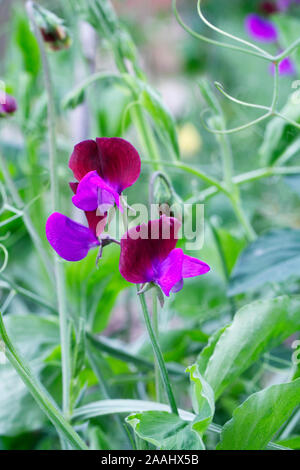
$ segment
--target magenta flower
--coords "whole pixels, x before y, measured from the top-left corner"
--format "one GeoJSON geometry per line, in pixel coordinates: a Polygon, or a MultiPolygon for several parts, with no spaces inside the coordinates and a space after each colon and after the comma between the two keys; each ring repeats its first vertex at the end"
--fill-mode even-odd
{"type": "MultiPolygon", "coordinates": [[[[55,212],[48,219],[46,223],[46,236],[49,243],[59,256],[68,261],[78,261],[86,257],[90,249],[98,247],[102,244],[98,239],[93,230],[72,220],[61,213],[55,212]]],[[[104,230],[106,221],[103,219],[102,225],[104,230]]]]}
{"type": "Polygon", "coordinates": [[[257,41],[266,42],[275,42],[278,38],[278,32],[276,26],[270,21],[263,18],[256,14],[249,14],[246,19],[245,26],[248,33],[251,38],[257,41]]]}
{"type": "Polygon", "coordinates": [[[17,103],[14,97],[10,95],[6,94],[4,94],[4,99],[5,97],[3,104],[0,100],[0,117],[4,117],[8,115],[13,114],[17,109],[17,103]]]}
{"type": "Polygon", "coordinates": [[[121,239],[121,251],[119,267],[121,275],[128,281],[137,284],[142,284],[152,282],[160,286],[165,295],[169,296],[170,292],[178,292],[183,286],[183,279],[200,275],[207,273],[210,269],[209,265],[198,259],[185,255],[181,248],[176,248],[178,230],[181,224],[177,219],[167,217],[163,215],[160,219],[150,221],[146,224],[131,228],[121,239]]]}
{"type": "Polygon", "coordinates": [[[124,139],[118,138],[98,138],[95,140],[86,140],[76,145],[70,159],[69,166],[73,172],[74,176],[79,182],[76,193],[72,200],[77,207],[83,210],[91,211],[100,208],[100,213],[105,213],[115,202],[118,207],[121,207],[119,197],[123,190],[133,185],[140,175],[141,165],[141,161],[138,153],[134,147],[124,139]]]}

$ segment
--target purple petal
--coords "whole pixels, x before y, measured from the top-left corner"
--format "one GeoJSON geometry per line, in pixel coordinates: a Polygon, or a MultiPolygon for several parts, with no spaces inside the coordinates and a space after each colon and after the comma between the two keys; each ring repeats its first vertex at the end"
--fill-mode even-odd
{"type": "Polygon", "coordinates": [[[249,14],[246,19],[245,26],[249,36],[255,40],[265,42],[273,42],[277,40],[278,36],[277,29],[273,23],[255,14],[249,14]]]}
{"type": "MultiPolygon", "coordinates": [[[[296,72],[296,68],[294,62],[288,57],[284,58],[279,64],[279,69],[278,67],[279,75],[294,75],[296,72]]],[[[274,76],[275,71],[275,67],[274,64],[271,64],[270,69],[271,72],[274,76]]]]}
{"type": "Polygon", "coordinates": [[[5,93],[3,103],[0,102],[0,116],[5,116],[5,115],[14,113],[17,109],[17,103],[14,97],[5,93]]]}
{"type": "Polygon", "coordinates": [[[172,251],[164,261],[160,263],[159,268],[159,277],[157,280],[158,285],[159,285],[166,296],[169,296],[171,290],[176,286],[178,287],[180,282],[182,281],[182,271],[184,256],[185,256],[181,248],[177,248],[172,251]]]}
{"type": "Polygon", "coordinates": [[[158,280],[159,276],[159,266],[168,256],[176,246],[177,240],[177,234],[181,224],[177,219],[162,216],[160,219],[151,221],[146,224],[131,228],[121,239],[121,251],[119,267],[122,275],[127,281],[134,283],[144,283],[158,280]]]}
{"type": "Polygon", "coordinates": [[[196,258],[186,255],[184,255],[182,273],[182,277],[184,278],[188,278],[193,277],[204,274],[210,271],[210,267],[204,262],[196,258]]]}
{"type": "MultiPolygon", "coordinates": [[[[101,215],[97,215],[97,210],[92,210],[94,211],[85,211],[85,215],[88,222],[88,225],[96,237],[99,237],[103,231],[105,227],[107,220],[107,214],[101,215]]],[[[70,182],[69,184],[74,194],[76,194],[79,183],[75,182],[70,182]]]]}
{"type": "Polygon", "coordinates": [[[140,175],[141,167],[141,162],[139,154],[131,144],[125,140],[120,138],[97,138],[96,141],[98,149],[100,161],[101,161],[101,169],[100,176],[112,187],[120,194],[124,189],[134,184],[140,175]]]}
{"type": "Polygon", "coordinates": [[[59,256],[68,261],[78,261],[82,259],[87,255],[89,250],[100,244],[98,240],[90,229],[74,221],[62,214],[56,212],[49,217],[46,223],[46,233],[47,239],[53,249],[57,252],[59,256]]]}
{"type": "Polygon", "coordinates": [[[116,203],[122,212],[123,210],[121,206],[119,194],[106,183],[97,173],[97,171],[91,171],[85,175],[78,185],[76,193],[72,199],[73,204],[80,209],[87,211],[93,211],[99,209],[99,213],[104,214],[116,203]]]}

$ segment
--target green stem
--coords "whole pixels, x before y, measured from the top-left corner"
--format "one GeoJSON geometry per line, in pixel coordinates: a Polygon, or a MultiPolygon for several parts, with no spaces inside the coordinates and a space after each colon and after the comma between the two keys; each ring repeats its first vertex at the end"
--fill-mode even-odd
{"type": "Polygon", "coordinates": [[[257,237],[257,236],[248,219],[244,213],[241,204],[240,199],[235,197],[231,197],[233,198],[230,198],[232,205],[233,208],[237,218],[240,222],[242,226],[244,229],[246,235],[249,242],[254,241],[257,237]]]}
{"type": "MultiPolygon", "coordinates": [[[[227,195],[229,195],[229,194],[224,185],[220,182],[214,178],[209,176],[203,172],[199,170],[182,163],[178,162],[169,162],[161,160],[160,163],[162,166],[175,168],[180,169],[197,177],[198,178],[215,187],[220,191],[227,195]]],[[[148,160],[143,160],[143,163],[150,164],[153,162],[148,160]]]]}
{"type": "Polygon", "coordinates": [[[7,350],[5,352],[8,359],[32,395],[39,406],[55,427],[58,433],[66,439],[74,449],[83,450],[88,450],[88,448],[81,438],[74,430],[61,413],[53,400],[48,394],[41,383],[35,378],[24,360],[14,347],[8,335],[0,311],[0,334],[7,350]]]}
{"type": "Polygon", "coordinates": [[[146,303],[144,294],[142,292],[139,296],[140,301],[146,326],[152,346],[154,354],[158,364],[160,371],[161,376],[169,402],[171,409],[174,414],[178,415],[178,410],[170,383],[167,370],[164,361],[162,353],[155,334],[153,330],[151,321],[150,317],[146,303]]]}
{"type": "MultiPolygon", "coordinates": [[[[155,290],[156,289],[152,289],[152,317],[153,327],[154,333],[157,338],[159,338],[159,326],[158,307],[157,296],[155,290]]],[[[155,360],[155,380],[156,394],[156,398],[158,402],[163,402],[162,383],[160,375],[160,370],[159,365],[157,360],[155,360]]]]}
{"type": "MultiPolygon", "coordinates": [[[[48,101],[48,119],[49,141],[49,160],[50,172],[51,194],[51,205],[53,212],[59,208],[59,198],[57,170],[56,139],[56,124],[54,98],[52,84],[50,69],[43,39],[35,20],[33,8],[34,8],[34,3],[30,1],[27,5],[28,14],[33,25],[35,35],[37,39],[42,59],[45,85],[48,101]]],[[[64,283],[64,275],[63,268],[56,255],[54,255],[54,265],[56,285],[58,308],[60,324],[60,336],[61,342],[62,364],[63,388],[63,412],[67,418],[71,414],[70,404],[71,363],[70,352],[70,334],[66,309],[66,303],[64,283]]]]}

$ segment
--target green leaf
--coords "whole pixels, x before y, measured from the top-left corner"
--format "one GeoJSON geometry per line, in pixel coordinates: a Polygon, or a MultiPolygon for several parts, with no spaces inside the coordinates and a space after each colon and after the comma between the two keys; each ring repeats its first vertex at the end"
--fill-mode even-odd
{"type": "MultiPolygon", "coordinates": [[[[141,413],[147,411],[163,411],[170,412],[170,407],[167,405],[155,402],[130,399],[113,399],[109,400],[103,400],[90,403],[82,406],[74,410],[73,417],[82,420],[89,420],[87,419],[118,413],[141,413]]],[[[192,421],[196,418],[194,414],[183,410],[179,410],[179,416],[185,421],[192,421]]]]}
{"type": "Polygon", "coordinates": [[[240,406],[234,411],[232,419],[224,425],[221,435],[221,440],[217,448],[220,450],[260,450],[265,449],[268,443],[274,435],[289,417],[295,407],[299,404],[300,388],[300,379],[293,382],[272,386],[252,395],[240,406]]]}
{"type": "Polygon", "coordinates": [[[276,444],[281,445],[285,447],[287,447],[291,449],[300,450],[300,436],[292,436],[286,439],[276,441],[276,444]]]}
{"type": "Polygon", "coordinates": [[[228,326],[226,326],[216,331],[209,339],[207,346],[202,350],[197,359],[197,363],[199,370],[202,374],[204,374],[211,356],[213,354],[215,347],[219,340],[221,336],[228,326]]]}
{"type": "Polygon", "coordinates": [[[204,445],[199,435],[194,431],[191,423],[182,420],[179,416],[163,411],[149,411],[143,413],[133,414],[126,419],[126,422],[131,425],[135,433],[142,439],[156,446],[161,450],[204,450],[204,445]]]}
{"type": "Polygon", "coordinates": [[[197,364],[195,364],[186,369],[190,374],[190,378],[192,385],[192,398],[193,406],[196,416],[197,416],[194,422],[193,429],[197,431],[201,437],[202,436],[212,421],[215,410],[214,399],[214,394],[212,389],[208,383],[204,379],[201,375],[197,364]]]}
{"type": "Polygon", "coordinates": [[[17,19],[17,23],[15,27],[16,35],[16,41],[20,49],[22,56],[24,65],[24,69],[31,75],[35,77],[38,73],[40,69],[40,54],[38,44],[34,35],[31,31],[29,26],[29,22],[20,15],[17,19]]]}
{"type": "Polygon", "coordinates": [[[236,314],[231,325],[221,335],[209,360],[204,375],[205,380],[210,384],[214,391],[216,398],[220,395],[226,387],[234,381],[239,376],[266,351],[280,344],[285,339],[295,332],[299,331],[300,327],[300,297],[291,297],[283,296],[277,298],[254,302],[243,307],[236,314]]]}
{"type": "MultiPolygon", "coordinates": [[[[46,423],[46,418],[29,393],[20,378],[10,364],[0,365],[0,435],[16,435],[24,432],[33,431],[41,428],[46,423]]],[[[41,373],[44,367],[43,361],[59,343],[59,328],[55,317],[42,317],[35,315],[10,315],[5,318],[6,327],[11,338],[14,343],[30,363],[35,374],[41,373]]],[[[50,386],[49,377],[46,380],[47,385],[50,386]]]]}
{"type": "Polygon", "coordinates": [[[261,236],[247,247],[242,253],[233,271],[230,281],[228,295],[233,296],[262,286],[268,282],[282,282],[288,279],[292,276],[300,277],[300,230],[286,229],[279,229],[268,232],[261,236]]]}

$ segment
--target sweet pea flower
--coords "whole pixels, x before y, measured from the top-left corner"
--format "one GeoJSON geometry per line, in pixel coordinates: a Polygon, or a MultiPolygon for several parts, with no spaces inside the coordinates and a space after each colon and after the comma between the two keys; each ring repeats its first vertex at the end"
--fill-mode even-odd
{"type": "Polygon", "coordinates": [[[211,269],[208,265],[200,260],[184,254],[183,250],[176,247],[178,232],[181,225],[178,219],[167,217],[164,214],[160,219],[150,221],[146,224],[131,228],[121,239],[121,250],[119,266],[121,275],[129,282],[137,284],[153,283],[159,286],[166,296],[170,296],[170,292],[177,292],[183,288],[183,279],[200,275],[207,273],[211,269]]]}
{"type": "MultiPolygon", "coordinates": [[[[90,249],[100,247],[104,241],[100,241],[96,235],[93,229],[90,228],[76,222],[61,213],[56,212],[51,214],[46,223],[46,236],[49,243],[60,257],[68,261],[78,261],[86,257],[90,249]]],[[[102,232],[104,229],[106,221],[103,217],[102,224],[102,232]]],[[[98,232],[101,232],[98,222],[98,232]]]]}
{"type": "Polygon", "coordinates": [[[257,41],[270,43],[272,42],[276,42],[278,38],[278,32],[276,27],[271,21],[267,20],[256,14],[249,14],[246,19],[245,25],[247,32],[251,38],[257,41]]]}
{"type": "Polygon", "coordinates": [[[100,209],[99,214],[105,214],[109,208],[116,204],[122,210],[120,199],[123,190],[133,185],[140,175],[141,167],[141,160],[137,151],[130,143],[123,139],[119,138],[96,138],[96,140],[86,140],[76,145],[70,159],[69,166],[73,172],[74,176],[79,182],[76,193],[72,199],[75,206],[85,211],[92,211],[100,209]]]}
{"type": "Polygon", "coordinates": [[[4,95],[4,99],[0,101],[0,117],[6,117],[6,116],[14,113],[17,109],[17,103],[14,97],[6,93],[4,95]]]}

